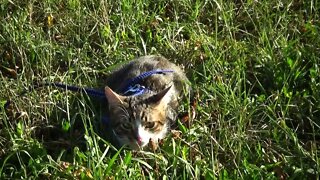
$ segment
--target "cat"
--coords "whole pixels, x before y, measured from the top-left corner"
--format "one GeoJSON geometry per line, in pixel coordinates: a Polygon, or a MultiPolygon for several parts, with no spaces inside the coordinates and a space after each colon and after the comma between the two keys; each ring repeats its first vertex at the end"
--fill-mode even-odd
{"type": "Polygon", "coordinates": [[[182,69],[165,58],[160,56],[150,55],[140,57],[123,66],[110,74],[106,81],[105,96],[108,102],[107,114],[108,118],[108,132],[110,132],[113,140],[117,146],[126,146],[132,149],[140,149],[144,147],[150,142],[157,144],[158,140],[165,138],[171,124],[176,121],[178,108],[182,100],[186,98],[191,92],[190,82],[184,73],[182,69]],[[131,95],[127,96],[123,95],[123,90],[121,90],[126,83],[131,80],[146,72],[156,71],[157,69],[161,73],[155,73],[146,77],[141,80],[138,85],[148,90],[144,93],[139,95],[131,95]]]}
{"type": "MultiPolygon", "coordinates": [[[[140,149],[146,146],[149,142],[157,146],[158,140],[164,139],[172,124],[176,121],[178,113],[178,108],[181,104],[181,100],[187,100],[187,97],[192,95],[192,90],[188,79],[182,69],[165,58],[160,56],[151,55],[147,56],[143,56],[129,62],[118,69],[110,73],[103,84],[106,84],[104,90],[97,90],[89,88],[84,88],[58,83],[51,83],[37,84],[32,86],[27,90],[23,91],[20,96],[32,90],[46,86],[52,86],[78,92],[84,92],[89,95],[101,98],[107,101],[106,114],[104,118],[104,126],[103,130],[111,143],[117,147],[125,146],[131,149],[140,149]]],[[[9,99],[4,106],[7,109],[11,103],[9,99]]]]}

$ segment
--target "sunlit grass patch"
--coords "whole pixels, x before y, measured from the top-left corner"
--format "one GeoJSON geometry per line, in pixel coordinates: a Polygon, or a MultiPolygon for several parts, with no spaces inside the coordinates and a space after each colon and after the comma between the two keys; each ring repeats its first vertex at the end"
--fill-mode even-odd
{"type": "MultiPolygon", "coordinates": [[[[304,2],[300,1],[282,2],[274,0],[270,1],[225,2],[219,1],[119,1],[115,2],[82,0],[18,2],[5,0],[0,6],[0,71],[0,105],[0,178],[45,178],[54,179],[59,177],[74,179],[142,179],[146,178],[163,179],[223,179],[267,179],[303,178],[307,179],[319,177],[319,144],[320,130],[319,115],[320,81],[319,76],[320,38],[319,5],[316,1],[304,2]],[[159,149],[138,152],[114,148],[101,133],[103,129],[100,121],[104,107],[100,107],[96,102],[85,95],[52,88],[43,88],[18,97],[19,92],[38,82],[62,82],[87,87],[103,87],[103,78],[120,65],[134,58],[146,54],[160,54],[183,66],[195,90],[196,104],[196,116],[187,122],[181,120],[174,132],[165,139],[159,149]],[[2,108],[7,99],[12,99],[12,106],[7,110],[2,108]]],[[[191,112],[186,102],[182,109],[191,112]]]]}

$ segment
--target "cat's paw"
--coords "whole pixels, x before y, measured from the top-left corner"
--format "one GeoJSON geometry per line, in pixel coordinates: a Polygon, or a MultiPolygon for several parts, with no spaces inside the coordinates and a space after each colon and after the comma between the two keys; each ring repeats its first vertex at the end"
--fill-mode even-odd
{"type": "Polygon", "coordinates": [[[148,145],[149,150],[156,151],[159,147],[160,149],[160,147],[163,143],[163,139],[153,140],[155,139],[150,139],[148,145]]]}

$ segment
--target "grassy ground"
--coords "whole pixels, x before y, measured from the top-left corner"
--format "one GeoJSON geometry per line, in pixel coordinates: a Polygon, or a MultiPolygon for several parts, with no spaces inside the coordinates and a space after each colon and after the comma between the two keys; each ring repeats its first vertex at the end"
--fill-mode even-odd
{"type": "Polygon", "coordinates": [[[296,0],[282,2],[277,0],[263,1],[202,1],[198,0],[160,1],[125,0],[121,1],[77,0],[35,0],[29,1],[3,0],[0,4],[0,58],[1,62],[0,99],[1,104],[0,125],[0,179],[22,178],[55,179],[59,177],[70,179],[76,178],[85,179],[142,179],[146,178],[163,179],[287,179],[313,179],[319,177],[320,171],[320,75],[320,23],[319,18],[320,5],[318,1],[308,1],[296,0]],[[17,97],[18,93],[34,82],[61,82],[89,87],[98,87],[99,83],[117,64],[145,54],[160,54],[184,66],[196,92],[197,106],[197,115],[186,124],[180,124],[176,132],[165,139],[161,148],[154,151],[135,152],[126,150],[116,151],[96,133],[99,111],[94,103],[84,95],[49,88],[45,88],[29,93],[22,97],[17,97]],[[6,112],[2,107],[8,97],[14,102],[6,112]]]}

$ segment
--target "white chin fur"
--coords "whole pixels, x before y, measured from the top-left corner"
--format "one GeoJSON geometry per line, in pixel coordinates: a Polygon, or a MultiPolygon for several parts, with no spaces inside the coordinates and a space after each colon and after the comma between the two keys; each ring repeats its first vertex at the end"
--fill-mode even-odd
{"type": "MultiPolygon", "coordinates": [[[[137,141],[132,142],[127,138],[121,138],[117,137],[118,140],[120,144],[124,145],[124,144],[128,145],[130,149],[139,149],[147,145],[148,144],[150,139],[154,142],[158,142],[158,140],[163,139],[165,136],[167,132],[167,128],[162,128],[164,129],[158,133],[152,133],[146,130],[140,125],[139,124],[138,133],[141,139],[141,145],[139,146],[137,141]]],[[[164,126],[166,127],[166,125],[164,126]]]]}
{"type": "Polygon", "coordinates": [[[146,130],[140,125],[138,129],[138,133],[142,140],[141,148],[142,147],[143,147],[148,144],[150,139],[154,142],[158,142],[158,140],[163,139],[165,136],[167,132],[167,128],[163,128],[163,130],[158,133],[152,133],[146,130]]]}

